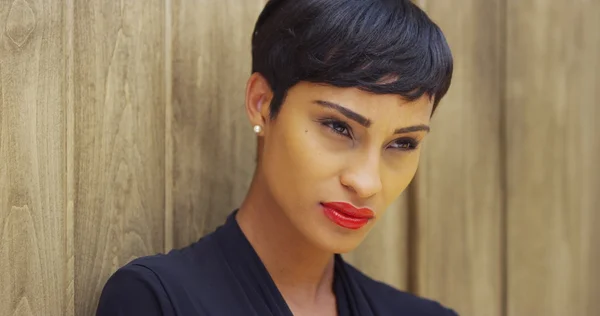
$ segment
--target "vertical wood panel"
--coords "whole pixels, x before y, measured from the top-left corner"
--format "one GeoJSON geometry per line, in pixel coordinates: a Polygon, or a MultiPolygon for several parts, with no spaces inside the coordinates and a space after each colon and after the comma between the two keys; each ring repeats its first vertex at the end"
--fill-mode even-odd
{"type": "Polygon", "coordinates": [[[596,1],[538,1],[508,0],[507,91],[508,195],[508,315],[600,315],[599,286],[600,246],[600,215],[600,168],[598,164],[600,160],[600,92],[600,3],[596,1]]]}
{"type": "Polygon", "coordinates": [[[384,215],[383,219],[376,225],[359,247],[352,252],[344,256],[346,260],[374,279],[382,281],[395,287],[402,290],[408,290],[408,244],[410,239],[408,233],[408,200],[406,192],[398,198],[388,209],[384,215]]]}
{"type": "Polygon", "coordinates": [[[0,315],[64,315],[66,310],[65,294],[70,277],[67,273],[66,260],[67,252],[63,238],[66,230],[65,211],[65,159],[64,132],[65,124],[64,109],[65,105],[62,43],[64,38],[63,11],[61,1],[24,0],[0,0],[0,315]]]}
{"type": "Polygon", "coordinates": [[[64,243],[66,247],[66,265],[68,281],[64,299],[66,300],[65,316],[71,316],[75,315],[75,224],[74,195],[75,197],[74,164],[75,135],[74,124],[75,107],[74,100],[73,59],[74,11],[74,0],[66,0],[64,3],[64,12],[63,19],[65,26],[64,30],[65,38],[63,43],[63,47],[65,62],[64,72],[65,100],[65,137],[66,157],[65,161],[66,165],[65,172],[66,180],[65,202],[66,200],[66,229],[64,237],[64,243]]]}
{"type": "Polygon", "coordinates": [[[186,246],[225,221],[225,216],[241,203],[248,187],[255,165],[256,140],[244,111],[245,85],[251,69],[251,33],[256,19],[264,4],[263,0],[240,1],[236,0],[199,1],[173,0],[173,119],[172,123],[173,143],[173,194],[175,230],[174,243],[176,247],[186,246]]]}
{"type": "Polygon", "coordinates": [[[173,164],[174,160],[173,139],[173,135],[172,131],[173,127],[173,74],[172,70],[173,50],[173,25],[172,21],[173,15],[173,7],[172,0],[165,0],[165,52],[164,59],[165,71],[164,75],[165,81],[165,165],[165,210],[164,227],[164,251],[169,252],[174,247],[174,216],[173,193],[173,164]]]}
{"type": "Polygon", "coordinates": [[[446,34],[455,58],[455,70],[452,88],[432,120],[432,133],[426,143],[422,160],[415,184],[418,221],[418,236],[415,262],[418,271],[415,290],[421,295],[439,300],[453,308],[462,315],[502,315],[502,249],[501,218],[502,202],[500,146],[501,142],[502,24],[501,0],[486,1],[472,0],[450,1],[417,1],[446,34]]]}
{"type": "Polygon", "coordinates": [[[73,66],[74,72],[74,175],[75,199],[74,203],[75,225],[75,306],[77,315],[92,315],[96,308],[98,296],[108,277],[116,268],[125,264],[135,257],[161,252],[164,248],[165,132],[165,107],[164,30],[165,8],[164,1],[157,0],[141,1],[75,1],[74,8],[73,66]]]}

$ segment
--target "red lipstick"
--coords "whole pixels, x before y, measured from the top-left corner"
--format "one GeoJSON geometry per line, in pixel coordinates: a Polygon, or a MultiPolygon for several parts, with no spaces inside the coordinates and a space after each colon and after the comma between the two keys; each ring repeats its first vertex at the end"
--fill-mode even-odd
{"type": "Polygon", "coordinates": [[[321,203],[325,215],[334,223],[342,227],[355,230],[359,229],[366,225],[370,219],[374,218],[375,215],[373,211],[368,208],[359,208],[355,207],[349,203],[343,202],[328,202],[326,203],[321,203]]]}

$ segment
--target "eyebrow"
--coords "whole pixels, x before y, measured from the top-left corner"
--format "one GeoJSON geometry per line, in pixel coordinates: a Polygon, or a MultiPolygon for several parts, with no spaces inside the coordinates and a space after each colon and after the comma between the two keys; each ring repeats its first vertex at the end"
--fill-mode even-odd
{"type": "Polygon", "coordinates": [[[367,128],[371,126],[372,123],[371,120],[343,106],[328,101],[320,100],[315,100],[314,102],[319,105],[336,110],[348,118],[367,128]]]}
{"type": "MultiPolygon", "coordinates": [[[[356,122],[362,126],[367,128],[372,125],[372,121],[369,119],[341,105],[332,102],[321,100],[315,100],[314,103],[318,104],[318,105],[332,109],[337,111],[346,117],[356,122]]],[[[423,124],[412,126],[399,128],[394,131],[394,134],[401,134],[413,132],[420,131],[430,132],[430,126],[423,124]]]]}

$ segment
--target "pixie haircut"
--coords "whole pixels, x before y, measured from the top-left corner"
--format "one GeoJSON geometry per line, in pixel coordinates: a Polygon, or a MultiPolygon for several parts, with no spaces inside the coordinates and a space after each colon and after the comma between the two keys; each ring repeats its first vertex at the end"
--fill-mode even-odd
{"type": "Polygon", "coordinates": [[[409,0],[269,0],[257,20],[252,38],[252,73],[258,72],[266,79],[273,92],[270,115],[271,119],[276,118],[289,89],[301,81],[326,84],[338,87],[354,87],[377,94],[397,94],[412,102],[425,94],[434,100],[434,110],[449,88],[452,76],[453,62],[451,51],[441,30],[421,9],[409,0]]]}

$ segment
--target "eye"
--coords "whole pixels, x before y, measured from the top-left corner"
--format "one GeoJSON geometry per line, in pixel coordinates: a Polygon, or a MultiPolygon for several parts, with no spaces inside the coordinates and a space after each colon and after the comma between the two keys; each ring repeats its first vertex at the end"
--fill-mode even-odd
{"type": "Polygon", "coordinates": [[[347,137],[351,138],[352,136],[350,128],[347,124],[341,121],[332,119],[328,119],[323,121],[320,123],[327,127],[333,132],[341,135],[347,137]]]}
{"type": "Polygon", "coordinates": [[[406,151],[414,150],[418,147],[419,143],[416,139],[412,138],[402,138],[393,142],[390,146],[391,148],[406,151]]]}

